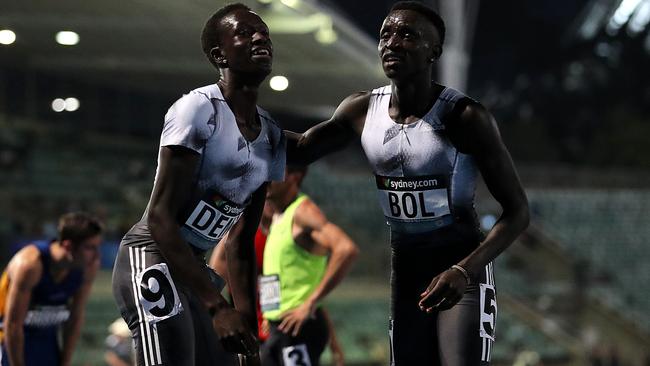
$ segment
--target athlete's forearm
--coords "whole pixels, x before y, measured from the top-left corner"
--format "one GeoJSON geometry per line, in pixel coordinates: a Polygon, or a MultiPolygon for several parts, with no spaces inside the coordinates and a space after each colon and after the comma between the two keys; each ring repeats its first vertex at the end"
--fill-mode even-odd
{"type": "Polygon", "coordinates": [[[14,366],[24,366],[24,332],[22,324],[17,324],[9,321],[4,324],[5,330],[4,338],[9,360],[9,365],[14,366]]]}
{"type": "Polygon", "coordinates": [[[149,212],[148,223],[151,234],[153,238],[170,268],[173,277],[192,290],[202,301],[208,309],[222,308],[228,305],[224,298],[223,298],[213,285],[207,273],[204,268],[204,264],[197,259],[192,252],[189,246],[182,238],[179,232],[178,226],[174,220],[164,213],[161,213],[152,208],[149,212]]]}
{"type": "Polygon", "coordinates": [[[255,302],[256,298],[256,288],[257,275],[255,257],[254,239],[263,211],[267,188],[266,182],[253,193],[250,203],[239,222],[229,231],[225,249],[230,289],[235,307],[245,316],[252,330],[257,334],[257,318],[255,302]]]}
{"type": "Polygon", "coordinates": [[[338,243],[332,250],[325,273],[321,281],[315,290],[309,298],[312,303],[316,304],[329,294],[343,279],[347,274],[358,254],[358,249],[349,238],[344,239],[340,238],[338,243]]]}
{"type": "Polygon", "coordinates": [[[226,242],[226,253],[228,265],[228,276],[230,289],[235,307],[246,318],[255,334],[257,334],[257,319],[255,303],[256,295],[256,277],[257,277],[254,254],[254,246],[252,241],[242,240],[238,238],[226,242]]]}
{"type": "Polygon", "coordinates": [[[523,204],[515,210],[508,212],[505,211],[480,245],[468,256],[458,263],[460,265],[467,270],[472,277],[481,272],[486,265],[492,261],[509,246],[513,243],[516,239],[527,227],[529,223],[529,214],[527,204],[523,204]]]}
{"type": "Polygon", "coordinates": [[[63,346],[61,356],[61,362],[62,366],[67,366],[71,363],[73,354],[78,338],[79,338],[84,321],[84,312],[83,308],[76,313],[65,323],[63,331],[63,346]]]}

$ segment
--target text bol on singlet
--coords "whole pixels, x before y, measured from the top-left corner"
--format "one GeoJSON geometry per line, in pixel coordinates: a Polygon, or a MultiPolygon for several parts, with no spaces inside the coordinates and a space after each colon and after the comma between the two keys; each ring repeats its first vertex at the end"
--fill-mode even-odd
{"type": "Polygon", "coordinates": [[[450,214],[447,187],[447,180],[445,176],[437,175],[410,177],[389,177],[376,175],[376,181],[381,205],[386,217],[392,220],[403,221],[423,221],[432,220],[450,214]]]}

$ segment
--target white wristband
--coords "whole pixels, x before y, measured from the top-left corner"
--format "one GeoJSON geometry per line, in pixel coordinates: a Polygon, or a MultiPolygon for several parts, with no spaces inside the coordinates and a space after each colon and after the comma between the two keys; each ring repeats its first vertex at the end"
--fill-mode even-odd
{"type": "Polygon", "coordinates": [[[464,276],[466,280],[468,285],[471,284],[471,279],[466,269],[459,265],[455,264],[450,267],[453,269],[455,269],[459,271],[464,276]]]}

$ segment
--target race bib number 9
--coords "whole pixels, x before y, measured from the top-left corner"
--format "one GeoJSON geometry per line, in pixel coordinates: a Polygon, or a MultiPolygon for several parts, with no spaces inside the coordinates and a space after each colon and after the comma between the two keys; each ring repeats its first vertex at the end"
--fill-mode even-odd
{"type": "Polygon", "coordinates": [[[135,277],[139,288],[139,301],[143,308],[146,321],[152,323],[167,319],[179,313],[183,310],[176,288],[165,263],[159,263],[149,267],[135,277]]]}
{"type": "Polygon", "coordinates": [[[266,311],[276,310],[280,308],[280,281],[279,277],[276,273],[275,275],[259,276],[259,294],[261,310],[266,311]]]}
{"type": "Polygon", "coordinates": [[[205,239],[215,243],[219,241],[232,227],[238,220],[243,213],[243,208],[224,200],[218,201],[213,204],[210,204],[203,200],[200,200],[184,224],[194,233],[205,239]]]}
{"type": "Polygon", "coordinates": [[[406,177],[392,177],[376,176],[376,182],[379,195],[380,203],[386,217],[391,220],[410,222],[415,222],[433,220],[450,214],[449,203],[447,189],[447,179],[443,176],[434,176],[406,177]]]}

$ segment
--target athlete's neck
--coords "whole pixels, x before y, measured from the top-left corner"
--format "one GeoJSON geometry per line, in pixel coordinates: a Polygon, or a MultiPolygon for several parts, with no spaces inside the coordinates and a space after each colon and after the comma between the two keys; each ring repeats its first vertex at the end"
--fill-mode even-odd
{"type": "Polygon", "coordinates": [[[299,187],[294,189],[289,189],[283,196],[276,200],[275,199],[274,205],[277,211],[282,213],[286,210],[288,206],[292,204],[298,197],[299,191],[299,187]]]}
{"type": "Polygon", "coordinates": [[[258,94],[258,88],[259,84],[255,85],[244,83],[231,73],[224,73],[217,83],[223,95],[231,110],[237,119],[253,123],[257,120],[255,118],[257,111],[256,106],[258,94]]]}
{"type": "Polygon", "coordinates": [[[73,265],[72,257],[68,250],[62,247],[58,241],[56,241],[51,244],[49,248],[50,256],[50,273],[53,279],[56,281],[62,280],[66,276],[73,265]]]}
{"type": "Polygon", "coordinates": [[[423,117],[430,109],[434,101],[434,97],[438,91],[438,87],[435,83],[431,82],[429,78],[424,76],[406,81],[391,80],[391,97],[389,111],[390,117],[399,122],[407,122],[407,118],[411,116],[423,117]]]}

